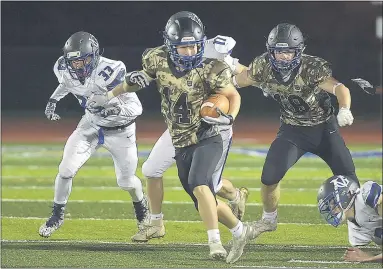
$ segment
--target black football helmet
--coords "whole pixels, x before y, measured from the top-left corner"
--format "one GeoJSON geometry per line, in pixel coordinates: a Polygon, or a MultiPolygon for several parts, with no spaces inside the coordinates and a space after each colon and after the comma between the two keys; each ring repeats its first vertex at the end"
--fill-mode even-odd
{"type": "Polygon", "coordinates": [[[98,64],[99,60],[100,53],[99,44],[96,38],[92,34],[85,32],[81,31],[73,34],[66,42],[63,48],[64,57],[66,66],[72,78],[80,81],[84,86],[85,82],[85,79],[90,76],[98,64]]]}
{"type": "Polygon", "coordinates": [[[170,58],[174,64],[184,70],[190,70],[198,66],[202,63],[204,50],[204,46],[206,38],[203,24],[196,14],[186,11],[181,11],[171,16],[166,25],[163,35],[165,44],[170,54],[170,58]],[[197,44],[197,54],[190,56],[180,55],[177,50],[177,46],[193,45],[197,44]]]}
{"type": "Polygon", "coordinates": [[[341,175],[337,175],[331,177],[324,182],[321,186],[318,192],[317,199],[318,205],[318,209],[322,217],[330,224],[336,227],[340,225],[345,219],[344,212],[351,208],[353,206],[356,196],[360,191],[358,182],[349,177],[341,175]]]}
{"type": "Polygon", "coordinates": [[[303,50],[305,49],[304,38],[301,31],[297,26],[287,23],[282,23],[273,28],[267,39],[266,44],[270,63],[275,71],[280,72],[287,72],[291,71],[299,66],[301,62],[301,58],[303,50]],[[275,55],[275,51],[290,51],[295,52],[294,58],[290,61],[280,61],[276,60],[275,55]]]}

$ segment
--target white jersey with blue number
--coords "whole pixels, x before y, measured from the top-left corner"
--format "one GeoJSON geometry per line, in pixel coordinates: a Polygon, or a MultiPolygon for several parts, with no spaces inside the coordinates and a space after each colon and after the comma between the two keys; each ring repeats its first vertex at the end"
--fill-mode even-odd
{"type": "Polygon", "coordinates": [[[379,198],[382,193],[382,185],[376,183],[372,181],[368,181],[362,185],[360,193],[357,196],[355,202],[355,223],[347,220],[348,228],[349,241],[352,246],[357,246],[366,245],[370,243],[370,242],[374,242],[379,245],[382,245],[382,217],[378,215],[377,207],[377,203],[379,198]]]}
{"type": "Polygon", "coordinates": [[[90,77],[86,78],[84,86],[81,84],[79,80],[73,79],[66,67],[63,56],[56,61],[53,70],[60,84],[50,98],[58,101],[69,93],[71,93],[78,99],[79,103],[85,110],[85,117],[93,124],[100,126],[109,127],[125,125],[126,124],[134,119],[142,113],[142,106],[136,94],[137,93],[125,93],[110,100],[105,108],[116,106],[120,106],[121,110],[120,114],[116,116],[109,116],[105,118],[101,117],[98,113],[92,113],[85,108],[86,102],[89,97],[92,93],[104,93],[111,90],[124,81],[126,73],[126,68],[123,62],[113,60],[100,56],[99,62],[96,68],[92,73],[90,77]]]}

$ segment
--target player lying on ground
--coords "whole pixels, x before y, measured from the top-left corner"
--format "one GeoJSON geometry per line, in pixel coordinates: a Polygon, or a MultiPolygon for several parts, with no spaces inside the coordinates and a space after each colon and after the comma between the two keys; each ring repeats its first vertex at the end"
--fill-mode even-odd
{"type": "MultiPolygon", "coordinates": [[[[92,110],[87,110],[75,130],[68,139],[65,146],[62,160],[59,166],[59,171],[55,181],[55,189],[53,211],[52,216],[39,228],[39,234],[44,237],[48,237],[63,224],[65,207],[72,188],[72,181],[77,172],[99,147],[104,147],[111,153],[114,163],[118,186],[131,195],[138,224],[140,227],[147,218],[149,213],[147,200],[144,195],[140,179],[135,176],[138,160],[135,130],[135,118],[142,114],[142,107],[136,93],[126,93],[118,97],[114,98],[103,107],[99,107],[92,110]]],[[[126,74],[125,65],[120,61],[116,61],[100,56],[98,42],[94,36],[85,32],[77,32],[70,37],[63,48],[64,55],[59,58],[54,66],[54,72],[60,84],[50,98],[45,111],[46,116],[51,120],[60,120],[59,116],[55,113],[56,103],[70,92],[79,100],[80,105],[84,108],[88,97],[93,93],[103,93],[112,89],[123,81],[126,74]]]]}
{"type": "Polygon", "coordinates": [[[164,33],[165,45],[151,49],[145,51],[142,58],[143,70],[130,73],[126,78],[124,83],[108,93],[100,95],[93,95],[88,101],[87,105],[91,107],[103,105],[110,99],[124,92],[131,92],[139,90],[153,80],[157,81],[157,87],[161,95],[161,109],[171,135],[173,145],[176,149],[175,156],[179,178],[185,190],[191,197],[207,229],[210,254],[214,259],[221,259],[227,257],[226,262],[232,263],[239,259],[249,238],[253,238],[253,227],[238,220],[226,203],[215,199],[216,183],[213,179],[213,173],[223,153],[222,139],[216,125],[231,125],[239,112],[240,102],[240,96],[231,82],[231,71],[226,63],[213,59],[203,59],[205,40],[204,27],[200,19],[194,13],[183,11],[175,14],[167,22],[164,33]],[[217,118],[206,117],[202,120],[200,113],[200,108],[204,100],[213,93],[218,93],[227,97],[230,102],[230,109],[228,114],[222,114],[217,118]],[[218,226],[218,219],[223,224],[228,227],[233,235],[233,245],[229,255],[223,247],[220,238],[218,226]]]}
{"type": "MultiPolygon", "coordinates": [[[[168,128],[157,141],[151,151],[149,156],[142,166],[142,173],[147,179],[147,192],[150,208],[150,224],[146,228],[139,231],[136,235],[132,237],[132,241],[145,242],[153,238],[163,237],[165,234],[165,227],[163,221],[162,206],[164,194],[163,183],[163,173],[175,163],[175,149],[172,143],[168,128]]],[[[221,178],[223,170],[232,141],[233,130],[231,125],[218,126],[223,142],[223,153],[213,174],[213,179],[216,183],[217,189],[215,189],[217,195],[229,201],[229,205],[235,215],[241,220],[245,212],[245,205],[248,195],[248,191],[245,187],[235,188],[229,180],[221,178]]],[[[218,36],[212,39],[206,40],[203,57],[206,58],[223,60],[228,64],[234,73],[238,67],[230,54],[235,45],[235,41],[232,37],[218,36]]]]}
{"type": "Polygon", "coordinates": [[[318,204],[318,209],[323,218],[330,224],[336,227],[347,220],[349,243],[354,247],[347,250],[344,256],[345,261],[364,262],[382,262],[382,253],[375,255],[362,251],[358,246],[363,246],[374,242],[382,247],[382,185],[372,181],[368,181],[359,188],[359,183],[346,176],[338,175],[326,180],[319,189],[317,198],[318,204]]]}
{"type": "Polygon", "coordinates": [[[283,23],[277,25],[269,34],[266,44],[267,52],[255,58],[248,69],[232,78],[235,86],[239,87],[254,86],[262,89],[265,95],[270,96],[279,103],[281,114],[281,127],[267,154],[261,177],[261,194],[263,206],[263,212],[262,219],[255,224],[256,236],[266,231],[274,231],[277,227],[277,208],[280,197],[280,182],[288,170],[307,152],[314,153],[324,160],[331,169],[334,175],[344,175],[358,181],[355,172],[355,167],[350,153],[339,131],[338,125],[342,127],[353,124],[353,117],[350,110],[351,100],[349,89],[332,77],[332,71],[328,62],[318,57],[303,54],[305,47],[303,35],[299,29],[294,25],[283,23]],[[337,117],[334,116],[334,108],[331,103],[329,93],[336,96],[339,104],[339,111],[337,117]]]}

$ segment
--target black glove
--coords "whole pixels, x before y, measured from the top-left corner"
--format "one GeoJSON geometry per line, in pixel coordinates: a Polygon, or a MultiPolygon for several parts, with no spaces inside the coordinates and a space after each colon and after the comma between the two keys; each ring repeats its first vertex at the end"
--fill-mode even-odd
{"type": "Polygon", "coordinates": [[[45,110],[45,114],[48,119],[54,121],[60,120],[60,116],[57,114],[55,112],[57,100],[53,99],[49,99],[49,100],[46,106],[45,110]]]}

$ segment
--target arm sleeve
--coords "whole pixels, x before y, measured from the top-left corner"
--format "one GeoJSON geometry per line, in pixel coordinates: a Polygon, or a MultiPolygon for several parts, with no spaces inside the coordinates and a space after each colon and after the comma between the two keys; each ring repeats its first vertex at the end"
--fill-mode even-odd
{"type": "Polygon", "coordinates": [[[153,49],[146,49],[143,54],[142,57],[142,63],[143,71],[152,79],[156,79],[156,72],[157,60],[153,51],[153,49]]]}
{"type": "Polygon", "coordinates": [[[64,58],[62,57],[60,57],[56,62],[54,65],[53,70],[59,83],[60,83],[55,90],[51,96],[50,99],[54,99],[54,100],[58,101],[64,97],[69,93],[69,91],[65,85],[64,76],[63,78],[63,73],[66,69],[66,67],[64,63],[64,58]]]}

